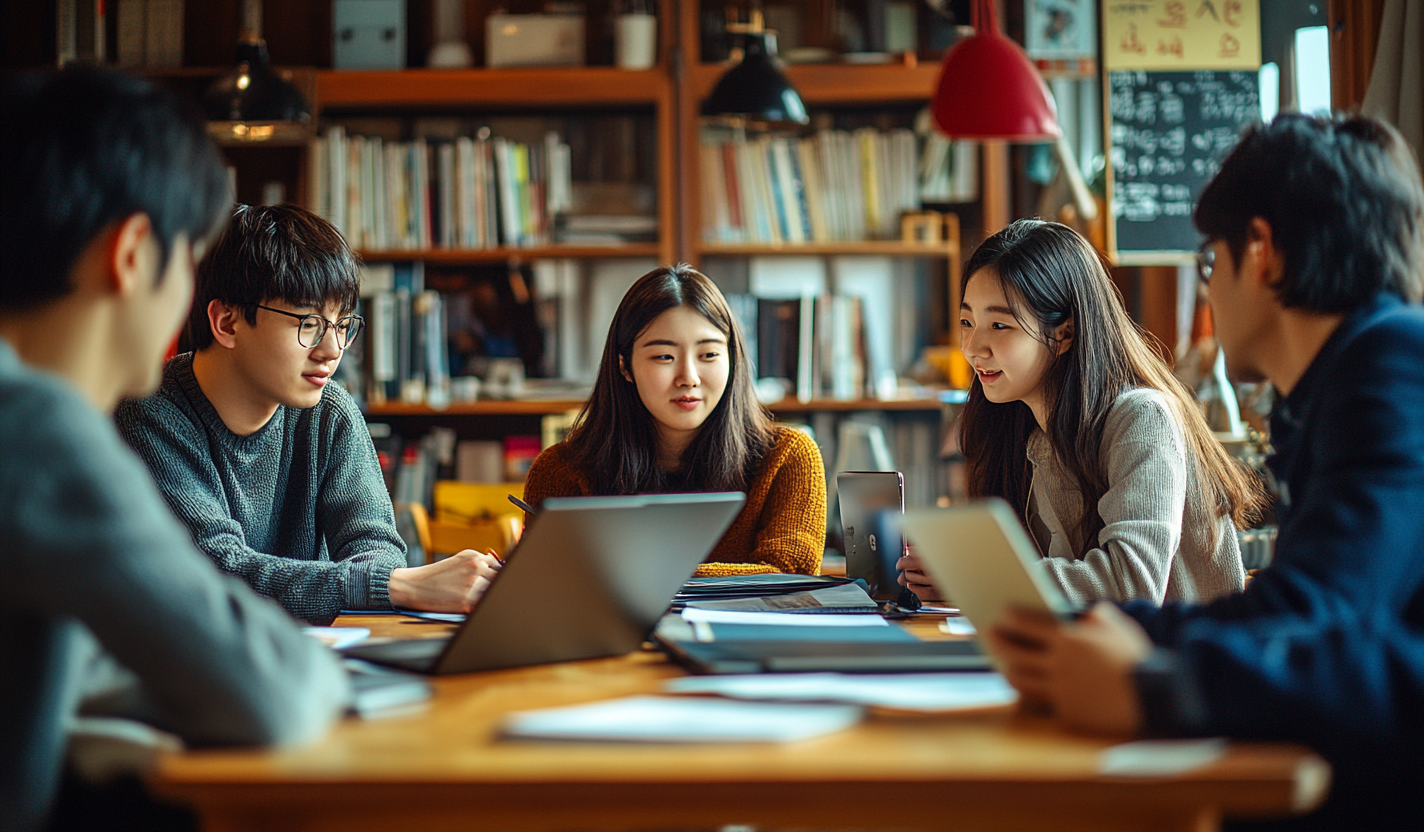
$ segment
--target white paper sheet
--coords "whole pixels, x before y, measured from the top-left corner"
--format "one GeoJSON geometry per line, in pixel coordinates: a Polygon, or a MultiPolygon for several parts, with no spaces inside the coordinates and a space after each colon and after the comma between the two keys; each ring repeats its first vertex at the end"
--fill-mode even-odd
{"type": "Polygon", "coordinates": [[[637,696],[582,705],[512,713],[504,725],[504,736],[531,739],[595,740],[633,742],[783,742],[804,739],[841,730],[857,723],[863,716],[863,708],[851,705],[798,705],[739,702],[716,699],[637,696]]]}
{"type": "Polygon", "coordinates": [[[303,633],[320,641],[336,651],[358,643],[368,638],[371,632],[369,628],[353,627],[303,627],[303,633]]]}
{"type": "Polygon", "coordinates": [[[1214,762],[1225,754],[1229,744],[1223,739],[1141,741],[1126,743],[1108,748],[1101,755],[1100,772],[1109,775],[1127,777],[1162,777],[1176,775],[1214,762]]]}
{"type": "Polygon", "coordinates": [[[940,631],[954,635],[972,635],[976,634],[976,630],[973,625],[967,618],[961,617],[949,617],[939,624],[940,631]]]}
{"type": "Polygon", "coordinates": [[[741,699],[834,702],[929,712],[942,712],[1012,704],[1017,701],[1017,693],[999,673],[868,674],[805,673],[687,677],[670,680],[664,686],[669,692],[714,694],[741,699]]]}

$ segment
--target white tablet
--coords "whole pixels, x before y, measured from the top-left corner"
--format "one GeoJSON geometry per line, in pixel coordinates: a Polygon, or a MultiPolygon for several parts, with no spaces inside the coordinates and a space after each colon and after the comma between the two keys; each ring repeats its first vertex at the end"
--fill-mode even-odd
{"type": "Polygon", "coordinates": [[[1046,571],[1039,567],[1040,557],[1009,504],[999,499],[986,499],[946,509],[919,509],[906,512],[902,522],[903,532],[936,587],[959,608],[980,633],[986,632],[1010,606],[1039,611],[1059,617],[1071,617],[1075,610],[1046,571]]]}

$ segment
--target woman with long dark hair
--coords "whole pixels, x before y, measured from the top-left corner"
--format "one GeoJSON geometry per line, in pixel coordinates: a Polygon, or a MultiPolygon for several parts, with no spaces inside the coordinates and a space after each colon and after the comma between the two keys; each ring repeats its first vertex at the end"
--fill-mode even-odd
{"type": "MultiPolygon", "coordinates": [[[[1205,601],[1242,590],[1245,581],[1234,528],[1246,528],[1263,501],[1260,484],[1215,440],[1190,392],[1173,376],[1148,336],[1129,318],[1097,252],[1081,237],[1063,224],[1021,219],[985,241],[971,257],[961,282],[962,351],[976,372],[959,430],[970,496],[1003,498],[1014,507],[1044,558],[1042,563],[1071,600],[1205,601]]],[[[927,598],[934,592],[911,556],[902,580],[927,598]]]]}
{"type": "Polygon", "coordinates": [[[747,503],[697,574],[704,576],[772,572],[818,573],[824,548],[826,516],[824,467],[817,445],[803,432],[776,426],[756,398],[744,339],[723,295],[709,279],[685,264],[655,269],[639,279],[623,297],[609,330],[595,387],[566,440],[544,451],[530,468],[525,487],[526,500],[536,508],[548,497],[701,491],[744,491],[747,503]]]}

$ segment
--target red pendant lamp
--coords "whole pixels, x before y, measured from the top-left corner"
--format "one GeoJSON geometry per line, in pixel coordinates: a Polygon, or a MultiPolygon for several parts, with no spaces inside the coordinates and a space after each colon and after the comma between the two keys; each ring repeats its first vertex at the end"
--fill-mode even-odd
{"type": "Polygon", "coordinates": [[[1044,80],[1021,47],[1001,32],[998,24],[994,0],[974,0],[971,21],[976,33],[955,45],[945,56],[932,105],[933,114],[940,131],[953,138],[980,140],[996,139],[1025,142],[1053,141],[1061,136],[1054,102],[1044,80]]]}

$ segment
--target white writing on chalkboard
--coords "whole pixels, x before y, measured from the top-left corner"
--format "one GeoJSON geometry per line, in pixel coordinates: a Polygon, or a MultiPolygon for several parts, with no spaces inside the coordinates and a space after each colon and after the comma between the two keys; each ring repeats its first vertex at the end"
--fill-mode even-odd
{"type": "Polygon", "coordinates": [[[1258,83],[1255,73],[1234,71],[1192,72],[1119,71],[1110,73],[1110,155],[1114,180],[1112,206],[1119,250],[1192,250],[1196,236],[1189,220],[1195,199],[1239,137],[1241,128],[1258,117],[1258,83]]]}

